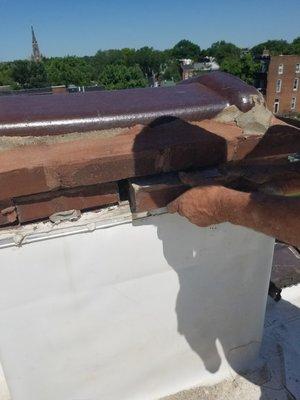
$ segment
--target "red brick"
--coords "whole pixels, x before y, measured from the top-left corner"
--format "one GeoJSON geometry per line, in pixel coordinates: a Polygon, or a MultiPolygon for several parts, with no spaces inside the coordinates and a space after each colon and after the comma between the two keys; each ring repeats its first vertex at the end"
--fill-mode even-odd
{"type": "Polygon", "coordinates": [[[192,179],[190,186],[183,184],[180,180],[181,174],[174,173],[144,178],[138,178],[129,180],[129,188],[131,208],[133,212],[144,212],[164,207],[192,186],[208,184],[214,184],[223,185],[234,188],[253,191],[260,190],[279,194],[290,195],[299,194],[300,186],[300,167],[299,163],[289,163],[286,157],[281,159],[250,160],[225,165],[218,168],[194,170],[193,174],[189,175],[192,179]]]}
{"type": "Polygon", "coordinates": [[[0,214],[0,226],[5,226],[17,223],[18,219],[17,212],[15,207],[11,205],[7,206],[9,207],[3,208],[1,209],[0,214]]]}
{"type": "Polygon", "coordinates": [[[0,152],[0,176],[1,198],[8,198],[73,187],[90,185],[138,176],[142,176],[194,167],[211,166],[227,160],[227,144],[243,133],[235,126],[209,122],[208,124],[190,124],[180,120],[174,122],[159,125],[152,128],[139,126],[134,127],[115,137],[82,139],[71,142],[47,145],[33,145],[6,151],[0,152]]]}
{"type": "Polygon", "coordinates": [[[274,103],[275,99],[279,99],[280,104],[278,114],[288,114],[292,112],[300,112],[300,73],[296,73],[296,64],[300,63],[300,55],[271,56],[271,59],[268,70],[267,83],[267,91],[266,96],[268,108],[272,111],[274,111],[274,103]],[[276,82],[279,78],[282,80],[281,90],[280,93],[276,93],[276,82]],[[295,77],[299,79],[298,91],[294,91],[293,87],[295,77]],[[293,96],[296,98],[296,106],[295,110],[290,109],[293,96]],[[278,68],[280,64],[283,64],[283,73],[278,75],[278,68]]]}
{"type": "Polygon", "coordinates": [[[163,174],[165,175],[148,178],[141,178],[130,180],[129,184],[130,200],[131,207],[133,212],[143,212],[164,207],[173,200],[186,191],[188,187],[179,181],[177,174],[163,174]]]}
{"type": "Polygon", "coordinates": [[[215,166],[233,160],[259,158],[293,153],[300,149],[300,129],[286,125],[276,125],[270,128],[264,136],[260,135],[244,136],[242,130],[233,124],[224,124],[209,120],[200,122],[188,123],[181,120],[177,120],[167,123],[162,123],[151,127],[135,126],[114,137],[80,139],[63,143],[25,146],[11,150],[0,152],[0,200],[4,198],[13,198],[38,193],[91,185],[119,180],[193,168],[197,168],[215,166]]]}
{"type": "Polygon", "coordinates": [[[300,129],[286,124],[277,124],[270,127],[264,135],[260,137],[239,138],[238,150],[237,150],[236,154],[240,153],[237,159],[252,158],[258,158],[292,154],[300,151],[300,129]],[[248,149],[244,150],[246,146],[248,149]]]}
{"type": "Polygon", "coordinates": [[[104,205],[114,204],[119,202],[119,198],[118,187],[116,183],[108,183],[90,187],[78,188],[45,193],[23,197],[15,199],[16,207],[19,219],[21,223],[43,219],[47,218],[51,215],[58,212],[72,210],[84,210],[97,208],[104,205]]]}

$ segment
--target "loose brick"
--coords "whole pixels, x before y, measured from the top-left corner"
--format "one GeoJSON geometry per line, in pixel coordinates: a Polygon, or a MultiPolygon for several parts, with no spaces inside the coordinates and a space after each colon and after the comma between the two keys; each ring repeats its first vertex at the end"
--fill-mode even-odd
{"type": "Polygon", "coordinates": [[[114,204],[119,202],[119,198],[118,187],[116,183],[109,183],[93,186],[45,193],[22,197],[18,198],[14,200],[16,207],[19,219],[21,223],[44,219],[55,213],[74,209],[77,210],[84,210],[97,208],[104,205],[114,204]]]}
{"type": "Polygon", "coordinates": [[[188,175],[190,179],[189,185],[183,184],[181,180],[182,174],[175,173],[163,174],[156,176],[145,178],[129,179],[129,191],[131,208],[133,212],[144,212],[164,207],[191,187],[212,184],[223,185],[237,189],[249,190],[254,191],[258,190],[263,192],[286,195],[299,195],[300,185],[300,163],[289,163],[286,161],[275,160],[274,163],[266,161],[260,165],[254,163],[252,166],[249,161],[246,166],[235,163],[229,166],[220,166],[220,168],[195,170],[188,175]]]}
{"type": "Polygon", "coordinates": [[[16,209],[12,202],[9,200],[1,202],[0,203],[0,226],[8,226],[6,225],[14,224],[18,222],[18,218],[16,209]]]}
{"type": "Polygon", "coordinates": [[[242,152],[239,158],[258,158],[275,156],[280,155],[296,153],[300,151],[300,129],[296,127],[289,125],[285,124],[279,124],[275,123],[277,124],[271,126],[264,135],[260,137],[250,137],[245,140],[240,138],[240,140],[244,140],[243,144],[239,143],[239,152],[242,151],[242,147],[249,146],[248,150],[242,152]]]}
{"type": "Polygon", "coordinates": [[[277,125],[270,128],[264,136],[260,135],[244,136],[242,130],[235,125],[216,122],[212,120],[190,123],[177,119],[170,122],[164,119],[160,119],[147,127],[139,125],[126,130],[117,136],[82,139],[56,144],[30,145],[0,152],[0,200],[6,198],[12,198],[39,193],[92,185],[125,179],[188,169],[215,166],[233,160],[245,159],[249,160],[297,152],[300,148],[300,129],[286,125],[277,125]]]}
{"type": "Polygon", "coordinates": [[[177,119],[169,124],[161,120],[151,127],[136,126],[117,136],[106,138],[93,138],[77,140],[71,142],[47,145],[33,145],[0,152],[0,185],[1,189],[0,198],[9,198],[67,188],[90,185],[134,177],[173,171],[194,167],[210,166],[227,161],[228,143],[234,142],[238,136],[242,134],[241,130],[235,126],[209,122],[202,125],[198,123],[192,124],[177,119]]]}
{"type": "Polygon", "coordinates": [[[177,173],[165,174],[148,178],[143,178],[133,179],[129,181],[130,204],[133,212],[141,212],[148,211],[164,207],[183,193],[189,188],[189,187],[180,182],[177,173]]]}

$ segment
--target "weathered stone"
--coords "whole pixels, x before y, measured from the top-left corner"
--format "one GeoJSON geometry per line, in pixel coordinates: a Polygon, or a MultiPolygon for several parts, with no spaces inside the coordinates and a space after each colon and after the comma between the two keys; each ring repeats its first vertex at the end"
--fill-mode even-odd
{"type": "Polygon", "coordinates": [[[255,101],[255,106],[250,110],[244,113],[239,113],[235,118],[237,125],[242,128],[245,134],[250,134],[254,133],[255,134],[260,133],[264,134],[270,126],[273,114],[266,108],[263,102],[255,101]]]}

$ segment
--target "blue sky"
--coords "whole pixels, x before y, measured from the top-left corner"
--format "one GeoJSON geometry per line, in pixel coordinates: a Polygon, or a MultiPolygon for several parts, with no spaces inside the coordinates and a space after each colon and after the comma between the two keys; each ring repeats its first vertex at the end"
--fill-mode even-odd
{"type": "Polygon", "coordinates": [[[182,38],[189,39],[199,44],[201,48],[205,48],[215,41],[224,39],[240,46],[247,47],[271,38],[282,38],[288,40],[300,35],[300,0],[290,0],[286,2],[279,0],[188,0],[182,1],[172,0],[109,0],[0,0],[0,61],[29,57],[31,52],[30,24],[34,25],[42,53],[47,56],[80,55],[92,55],[99,49],[150,46],[160,49],[171,47],[182,38]]]}

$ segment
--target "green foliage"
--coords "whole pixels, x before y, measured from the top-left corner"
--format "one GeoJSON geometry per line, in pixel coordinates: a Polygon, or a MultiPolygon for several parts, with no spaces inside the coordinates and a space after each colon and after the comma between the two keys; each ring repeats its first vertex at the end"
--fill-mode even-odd
{"type": "Polygon", "coordinates": [[[181,80],[181,75],[179,71],[179,66],[178,62],[174,61],[170,61],[166,66],[162,74],[162,78],[165,80],[171,80],[175,82],[177,82],[181,80]]]}
{"type": "Polygon", "coordinates": [[[98,80],[99,84],[110,90],[130,88],[143,87],[147,86],[147,82],[140,67],[136,65],[127,67],[127,66],[120,64],[110,64],[106,65],[100,74],[98,80]]]}
{"type": "Polygon", "coordinates": [[[15,83],[12,77],[12,70],[11,63],[0,63],[0,86],[4,85],[8,85],[15,86],[15,83]]]}
{"type": "Polygon", "coordinates": [[[214,43],[213,43],[210,48],[208,48],[206,52],[208,56],[214,57],[219,64],[223,63],[223,61],[227,58],[236,58],[240,57],[241,53],[241,49],[239,48],[235,45],[231,43],[224,41],[219,41],[214,43]]]}
{"type": "Polygon", "coordinates": [[[92,77],[92,73],[91,66],[82,58],[77,57],[73,56],[68,56],[63,58],[51,58],[45,61],[45,67],[50,81],[52,85],[65,85],[67,86],[71,84],[82,86],[91,84],[92,77]]]}
{"type": "Polygon", "coordinates": [[[228,57],[224,58],[220,65],[222,71],[227,72],[239,77],[244,81],[250,84],[253,84],[255,73],[259,71],[260,66],[258,62],[254,61],[252,55],[248,53],[241,56],[228,57]]]}
{"type": "Polygon", "coordinates": [[[291,54],[293,54],[300,55],[300,36],[296,38],[295,38],[291,44],[291,54]]]}
{"type": "Polygon", "coordinates": [[[134,66],[136,63],[136,49],[125,48],[123,49],[118,49],[100,50],[96,53],[94,57],[91,57],[90,63],[92,67],[92,73],[93,79],[97,80],[99,75],[107,65],[117,65],[134,66]]]}
{"type": "Polygon", "coordinates": [[[271,55],[290,54],[292,54],[292,46],[285,40],[269,40],[267,41],[259,44],[253,47],[252,46],[251,52],[254,56],[258,56],[262,54],[264,49],[265,49],[269,50],[271,55]]]}
{"type": "Polygon", "coordinates": [[[166,60],[166,53],[163,51],[154,50],[152,47],[145,46],[137,50],[128,48],[117,50],[104,50],[106,51],[99,50],[96,54],[92,62],[93,70],[94,74],[99,75],[107,65],[124,65],[127,67],[133,67],[138,64],[146,77],[150,78],[153,74],[157,74],[160,72],[161,66],[166,60]]]}
{"type": "Polygon", "coordinates": [[[172,55],[176,60],[185,59],[193,59],[191,60],[197,61],[201,55],[201,51],[200,47],[196,44],[188,40],[183,40],[179,41],[173,48],[172,51],[172,55]]]}
{"type": "Polygon", "coordinates": [[[19,60],[0,64],[0,85],[10,85],[14,88],[30,88],[54,85],[68,85],[72,84],[80,86],[92,85],[97,81],[109,89],[115,89],[147,86],[147,80],[153,76],[160,79],[176,81],[181,80],[179,59],[189,58],[197,62],[201,57],[208,56],[215,57],[222,70],[231,73],[252,84],[255,73],[259,68],[258,64],[253,60],[253,56],[261,55],[266,47],[272,55],[283,54],[300,54],[300,37],[296,37],[290,44],[284,40],[270,40],[259,44],[253,47],[250,52],[245,54],[240,48],[231,43],[224,41],[215,42],[207,50],[201,50],[198,45],[188,40],[181,40],[172,48],[161,51],[147,46],[138,49],[128,48],[118,49],[100,50],[93,56],[79,57],[73,56],[50,58],[43,58],[42,62],[37,63],[27,60],[19,60]]]}
{"type": "Polygon", "coordinates": [[[143,47],[136,51],[135,58],[137,64],[139,65],[145,76],[150,77],[154,74],[156,75],[159,74],[161,66],[165,61],[163,52],[158,51],[153,49],[152,47],[146,47],[143,47]]]}
{"type": "Polygon", "coordinates": [[[37,63],[33,61],[22,60],[18,60],[12,63],[11,76],[13,81],[16,82],[19,87],[25,89],[30,88],[34,88],[45,87],[49,85],[47,74],[45,67],[43,63],[37,63]]]}
{"type": "Polygon", "coordinates": [[[230,73],[234,75],[239,76],[241,75],[242,68],[241,61],[240,57],[225,57],[220,64],[220,67],[222,71],[230,73]]]}
{"type": "Polygon", "coordinates": [[[260,63],[254,60],[251,54],[247,53],[241,57],[241,65],[242,65],[240,78],[244,81],[252,85],[253,85],[254,81],[255,74],[260,71],[260,63]]]}

